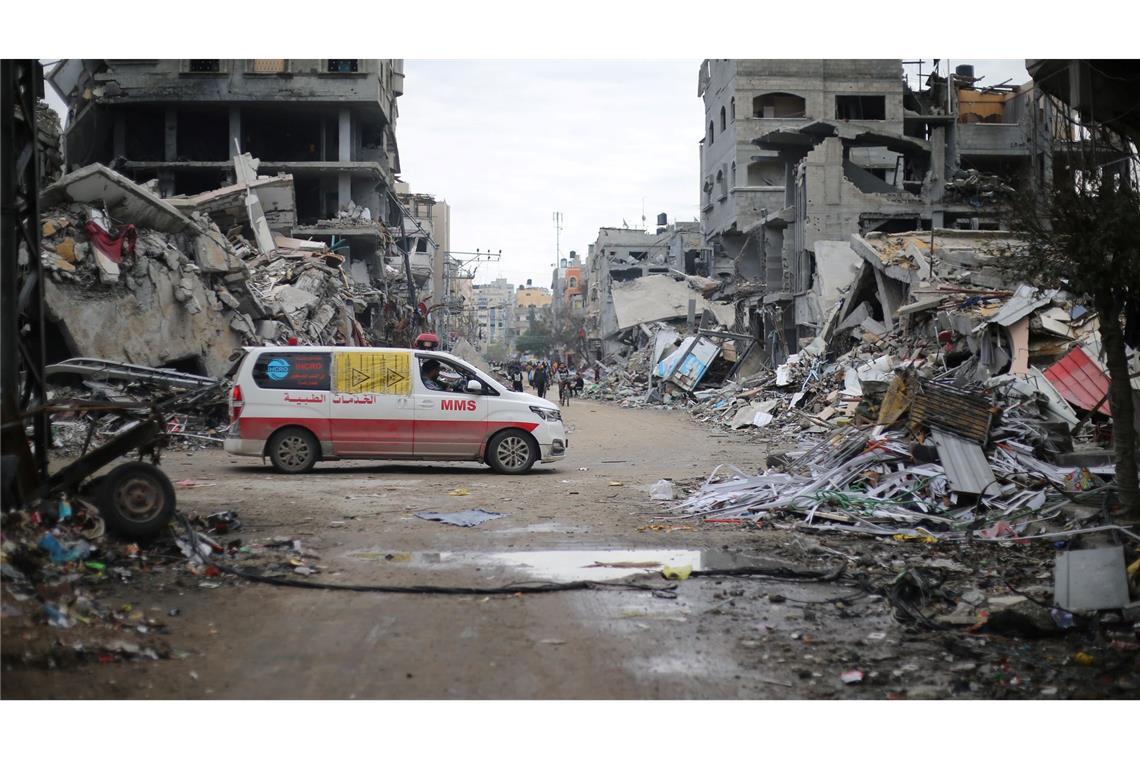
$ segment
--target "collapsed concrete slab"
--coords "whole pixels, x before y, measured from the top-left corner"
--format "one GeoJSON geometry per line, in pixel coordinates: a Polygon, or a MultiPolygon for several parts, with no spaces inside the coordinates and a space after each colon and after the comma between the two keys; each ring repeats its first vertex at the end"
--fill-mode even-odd
{"type": "Polygon", "coordinates": [[[45,303],[48,317],[56,326],[73,354],[154,367],[190,361],[199,365],[200,371],[219,377],[229,369],[229,355],[241,345],[240,336],[229,326],[231,312],[223,312],[220,303],[198,278],[182,276],[153,260],[141,259],[132,269],[135,274],[141,269],[143,274],[132,276],[133,287],[104,289],[95,292],[76,283],[45,280],[45,303]]]}
{"type": "Polygon", "coordinates": [[[625,283],[614,283],[612,292],[618,330],[624,330],[644,323],[686,318],[689,312],[689,300],[695,301],[696,315],[707,309],[711,310],[721,324],[732,325],[735,319],[735,310],[733,306],[709,301],[699,293],[691,289],[685,281],[678,281],[667,275],[654,275],[635,279],[625,283]]]}
{"type": "Polygon", "coordinates": [[[123,176],[101,164],[96,163],[66,175],[45,189],[40,196],[41,207],[74,203],[81,203],[103,208],[118,222],[170,233],[183,231],[192,225],[190,218],[172,205],[123,176]]]}

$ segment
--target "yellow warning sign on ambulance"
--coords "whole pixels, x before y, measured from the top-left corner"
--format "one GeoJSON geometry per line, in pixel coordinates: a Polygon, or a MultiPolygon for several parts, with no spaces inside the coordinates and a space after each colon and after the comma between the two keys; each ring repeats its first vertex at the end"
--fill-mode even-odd
{"type": "Polygon", "coordinates": [[[334,367],[334,392],[351,394],[369,393],[398,395],[410,395],[411,389],[410,354],[402,352],[370,351],[335,352],[334,367]]]}

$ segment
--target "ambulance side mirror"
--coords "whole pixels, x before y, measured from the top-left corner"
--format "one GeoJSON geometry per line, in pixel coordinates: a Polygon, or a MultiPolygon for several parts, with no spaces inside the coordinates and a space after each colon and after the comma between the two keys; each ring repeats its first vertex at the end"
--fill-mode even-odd
{"type": "Polygon", "coordinates": [[[469,393],[478,394],[482,394],[483,390],[482,384],[479,380],[471,379],[467,381],[466,390],[469,393]]]}

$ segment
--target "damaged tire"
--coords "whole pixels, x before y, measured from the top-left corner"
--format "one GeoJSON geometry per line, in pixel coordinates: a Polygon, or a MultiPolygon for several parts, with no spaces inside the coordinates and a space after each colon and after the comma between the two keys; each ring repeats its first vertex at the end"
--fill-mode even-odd
{"type": "Polygon", "coordinates": [[[268,454],[275,469],[283,474],[300,474],[310,471],[318,460],[319,446],[317,439],[308,431],[301,428],[293,427],[277,431],[270,439],[268,446],[268,454]]]}
{"type": "Polygon", "coordinates": [[[117,467],[99,481],[97,495],[97,505],[108,530],[121,537],[139,540],[147,540],[155,537],[169,522],[175,511],[176,505],[175,491],[170,480],[158,467],[146,462],[130,462],[117,467]]]}
{"type": "Polygon", "coordinates": [[[487,464],[497,472],[503,474],[521,474],[530,470],[537,459],[539,453],[537,444],[531,436],[521,430],[509,429],[495,434],[489,441],[486,456],[487,464]]]}

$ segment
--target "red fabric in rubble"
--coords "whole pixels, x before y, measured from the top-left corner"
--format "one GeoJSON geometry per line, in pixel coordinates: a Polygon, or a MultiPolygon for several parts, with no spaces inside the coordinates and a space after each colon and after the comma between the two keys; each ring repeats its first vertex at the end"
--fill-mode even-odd
{"type": "Polygon", "coordinates": [[[84,228],[92,243],[103,253],[116,263],[120,262],[122,257],[122,247],[126,240],[129,254],[134,255],[137,232],[133,224],[126,225],[119,237],[113,237],[94,221],[88,221],[84,228]]]}

